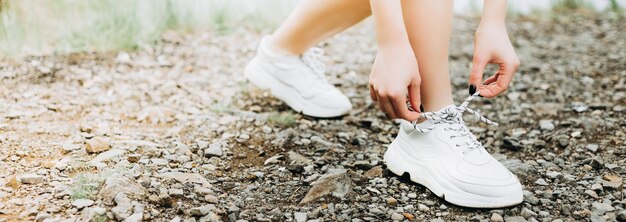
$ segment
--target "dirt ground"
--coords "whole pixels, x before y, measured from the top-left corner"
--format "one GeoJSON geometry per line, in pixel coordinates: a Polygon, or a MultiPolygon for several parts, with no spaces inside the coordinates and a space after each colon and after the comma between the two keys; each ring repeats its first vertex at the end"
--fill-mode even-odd
{"type": "MultiPolygon", "coordinates": [[[[542,18],[517,17],[508,21],[509,33],[522,64],[508,92],[494,99],[479,99],[469,105],[500,125],[488,126],[467,116],[465,120],[487,149],[519,177],[524,187],[524,203],[514,207],[492,210],[463,208],[447,203],[424,188],[386,170],[381,156],[397,132],[397,124],[387,118],[370,100],[367,85],[369,72],[376,50],[372,24],[362,24],[324,42],[328,79],[349,96],[354,108],[346,117],[332,119],[316,119],[299,115],[268,94],[249,85],[241,73],[253,54],[262,33],[241,28],[227,32],[166,33],[159,44],[127,52],[89,53],[38,56],[0,60],[0,221],[107,221],[112,220],[197,221],[384,221],[388,220],[531,221],[625,221],[626,217],[623,184],[626,168],[626,19],[620,16],[571,14],[542,18]],[[320,196],[301,203],[316,181],[325,182],[329,188],[320,190],[320,196]],[[336,175],[328,181],[324,175],[336,175]]],[[[478,23],[476,18],[459,17],[455,19],[450,58],[454,99],[459,103],[467,97],[467,82],[472,56],[473,32],[478,23]]]]}

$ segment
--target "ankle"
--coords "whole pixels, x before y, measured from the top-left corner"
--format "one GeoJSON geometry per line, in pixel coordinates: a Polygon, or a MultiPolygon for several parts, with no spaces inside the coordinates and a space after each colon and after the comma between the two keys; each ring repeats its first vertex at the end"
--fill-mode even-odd
{"type": "Polygon", "coordinates": [[[283,46],[285,45],[279,44],[281,40],[277,41],[276,40],[275,36],[271,35],[270,35],[267,40],[266,45],[267,50],[271,52],[272,54],[286,56],[299,56],[301,53],[294,52],[294,50],[292,50],[288,47],[283,46]]]}

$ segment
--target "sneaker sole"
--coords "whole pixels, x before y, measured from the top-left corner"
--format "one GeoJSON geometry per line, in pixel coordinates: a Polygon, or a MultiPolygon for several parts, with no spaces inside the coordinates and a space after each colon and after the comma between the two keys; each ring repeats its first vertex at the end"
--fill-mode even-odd
{"type": "Polygon", "coordinates": [[[339,117],[347,114],[349,110],[326,109],[315,106],[300,95],[296,90],[280,81],[270,74],[259,70],[262,70],[256,66],[256,57],[247,65],[244,71],[245,76],[252,84],[261,89],[266,90],[270,90],[271,94],[286,103],[291,109],[308,116],[322,118],[328,118],[339,117]]]}
{"type": "Polygon", "coordinates": [[[417,160],[404,153],[404,149],[397,146],[402,146],[396,139],[388,148],[384,155],[384,160],[388,169],[396,175],[401,176],[408,172],[411,181],[420,184],[424,186],[437,196],[452,204],[464,207],[477,208],[500,208],[512,206],[520,204],[523,200],[523,195],[512,194],[506,197],[494,197],[482,196],[475,194],[450,190],[445,188],[446,186],[437,181],[446,181],[438,175],[424,160],[417,160]]]}

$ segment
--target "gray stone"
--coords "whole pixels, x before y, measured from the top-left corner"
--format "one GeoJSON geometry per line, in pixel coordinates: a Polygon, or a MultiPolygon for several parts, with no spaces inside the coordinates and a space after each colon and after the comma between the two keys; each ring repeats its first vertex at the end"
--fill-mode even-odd
{"type": "Polygon", "coordinates": [[[312,160],[307,158],[304,156],[293,151],[289,151],[288,153],[288,157],[289,161],[291,164],[302,165],[307,165],[312,163],[313,162],[312,160]]]}
{"type": "Polygon", "coordinates": [[[518,216],[508,216],[504,218],[504,221],[509,222],[527,222],[527,221],[524,217],[518,216]]]}
{"type": "Polygon", "coordinates": [[[87,207],[88,207],[94,204],[94,201],[89,199],[77,199],[72,202],[72,206],[76,207],[77,209],[81,209],[87,207]]]}
{"type": "Polygon", "coordinates": [[[545,186],[550,185],[542,178],[540,178],[536,180],[535,183],[535,184],[543,186],[545,186]]]}
{"type": "Polygon", "coordinates": [[[331,195],[338,198],[344,198],[351,192],[354,185],[353,181],[348,174],[348,171],[344,170],[338,170],[324,175],[312,184],[312,188],[308,192],[304,198],[302,199],[301,204],[305,204],[316,200],[324,196],[331,195]]]}
{"type": "Polygon", "coordinates": [[[102,187],[98,193],[98,197],[99,196],[106,202],[110,203],[115,198],[118,193],[123,193],[134,198],[139,199],[143,198],[146,194],[147,190],[139,184],[133,181],[126,177],[122,176],[112,176],[107,179],[102,187]]]}
{"type": "Polygon", "coordinates": [[[143,219],[143,215],[145,207],[143,204],[138,204],[134,206],[134,210],[133,214],[128,217],[123,221],[125,222],[141,222],[143,219]]]}
{"type": "Polygon", "coordinates": [[[536,170],[535,169],[532,165],[525,163],[518,159],[509,159],[501,161],[502,164],[514,173],[520,177],[520,179],[523,179],[527,177],[532,174],[534,174],[536,170]]]}
{"type": "Polygon", "coordinates": [[[590,151],[595,153],[598,149],[600,147],[596,144],[588,144],[586,147],[586,149],[590,151]]]}
{"type": "Polygon", "coordinates": [[[503,217],[499,214],[497,213],[493,213],[490,219],[493,222],[502,222],[504,221],[503,217]]]}
{"type": "Polygon", "coordinates": [[[212,144],[207,147],[209,148],[204,149],[204,156],[207,157],[212,157],[217,156],[215,157],[220,157],[223,155],[223,151],[222,149],[224,145],[225,147],[225,142],[220,141],[218,142],[212,143],[212,144]]]}
{"type": "Polygon", "coordinates": [[[603,215],[604,213],[614,211],[615,209],[611,204],[602,202],[596,202],[592,203],[592,212],[598,215],[603,215]]]}
{"type": "Polygon", "coordinates": [[[393,212],[390,217],[391,217],[392,220],[397,221],[401,221],[405,218],[404,217],[402,214],[395,212],[393,212]]]}
{"type": "Polygon", "coordinates": [[[125,193],[120,192],[115,196],[114,201],[117,205],[111,209],[111,211],[116,219],[119,220],[124,220],[132,215],[132,206],[131,201],[127,196],[125,193]]]}
{"type": "Polygon", "coordinates": [[[294,214],[294,218],[296,222],[306,222],[308,218],[307,213],[301,212],[295,212],[294,214]]]}
{"type": "Polygon", "coordinates": [[[555,126],[553,123],[553,121],[548,119],[543,119],[539,121],[540,127],[540,129],[548,131],[550,131],[554,130],[555,126]]]}
{"type": "Polygon", "coordinates": [[[212,204],[209,204],[198,207],[197,207],[190,209],[190,214],[194,216],[204,216],[208,214],[216,209],[214,205],[212,204]]]}
{"type": "Polygon", "coordinates": [[[44,178],[42,175],[34,174],[22,174],[24,175],[20,175],[17,179],[23,184],[38,184],[43,182],[44,178]]]}

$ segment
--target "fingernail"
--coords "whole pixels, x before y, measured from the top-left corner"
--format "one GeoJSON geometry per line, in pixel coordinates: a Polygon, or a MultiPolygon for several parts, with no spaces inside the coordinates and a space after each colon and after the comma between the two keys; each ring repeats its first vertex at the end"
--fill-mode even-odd
{"type": "Polygon", "coordinates": [[[423,105],[420,105],[420,111],[423,112],[424,112],[425,109],[424,109],[423,105]]]}
{"type": "Polygon", "coordinates": [[[470,85],[469,88],[469,94],[472,95],[476,92],[476,86],[472,85],[470,85]]]}

